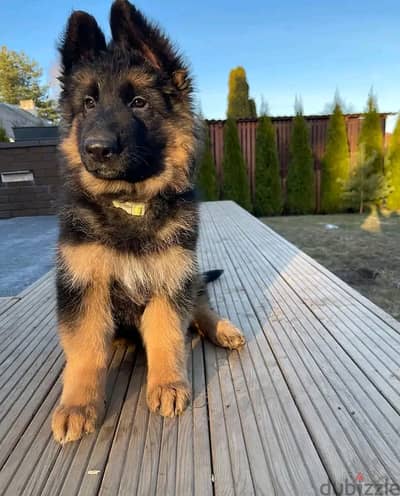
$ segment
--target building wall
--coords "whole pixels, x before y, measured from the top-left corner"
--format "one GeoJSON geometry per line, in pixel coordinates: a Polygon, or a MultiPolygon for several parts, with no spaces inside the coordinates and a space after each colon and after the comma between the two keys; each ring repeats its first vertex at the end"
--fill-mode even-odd
{"type": "Polygon", "coordinates": [[[26,170],[32,172],[34,177],[33,182],[13,183],[0,183],[0,218],[37,215],[51,215],[56,213],[59,180],[58,173],[57,150],[57,141],[48,141],[16,143],[0,143],[0,173],[26,170]]]}

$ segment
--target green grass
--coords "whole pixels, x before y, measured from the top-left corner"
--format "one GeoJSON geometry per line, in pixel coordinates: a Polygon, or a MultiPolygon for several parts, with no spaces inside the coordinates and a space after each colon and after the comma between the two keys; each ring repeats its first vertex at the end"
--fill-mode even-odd
{"type": "Polygon", "coordinates": [[[338,276],[365,296],[399,320],[400,319],[400,217],[396,215],[385,216],[374,213],[370,215],[347,214],[276,217],[262,219],[266,224],[338,276]],[[326,228],[326,224],[334,224],[340,228],[330,230],[326,228]]]}

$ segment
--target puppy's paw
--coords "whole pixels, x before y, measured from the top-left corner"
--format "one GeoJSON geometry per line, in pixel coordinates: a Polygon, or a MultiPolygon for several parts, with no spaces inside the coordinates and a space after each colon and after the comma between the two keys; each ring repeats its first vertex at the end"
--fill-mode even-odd
{"type": "Polygon", "coordinates": [[[60,404],[55,410],[52,417],[52,428],[54,439],[61,444],[78,440],[85,434],[89,434],[95,431],[97,420],[102,416],[102,408],[92,404],[81,406],[69,406],[60,404]]]}
{"type": "Polygon", "coordinates": [[[226,348],[233,349],[238,349],[242,347],[246,342],[245,338],[240,330],[235,327],[229,320],[223,319],[217,323],[217,327],[216,338],[219,345],[226,348]]]}
{"type": "Polygon", "coordinates": [[[182,381],[183,382],[177,382],[165,384],[161,384],[148,387],[147,394],[147,403],[150,411],[159,413],[165,417],[173,417],[182,414],[186,408],[190,400],[190,396],[191,396],[189,387],[187,383],[182,381]]]}

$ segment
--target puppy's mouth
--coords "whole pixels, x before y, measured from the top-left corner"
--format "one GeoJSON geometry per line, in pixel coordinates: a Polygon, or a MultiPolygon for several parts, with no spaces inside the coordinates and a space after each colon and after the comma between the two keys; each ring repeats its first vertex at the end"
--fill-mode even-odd
{"type": "Polygon", "coordinates": [[[127,165],[123,164],[106,162],[105,163],[88,161],[83,160],[83,163],[86,170],[96,178],[111,181],[115,180],[124,181],[131,183],[138,183],[150,178],[160,173],[162,168],[158,167],[152,167],[142,161],[130,161],[127,165]]]}
{"type": "Polygon", "coordinates": [[[126,174],[124,170],[120,166],[116,165],[111,165],[110,163],[106,163],[87,161],[83,161],[86,170],[94,176],[101,179],[112,180],[120,180],[125,179],[126,174]]]}

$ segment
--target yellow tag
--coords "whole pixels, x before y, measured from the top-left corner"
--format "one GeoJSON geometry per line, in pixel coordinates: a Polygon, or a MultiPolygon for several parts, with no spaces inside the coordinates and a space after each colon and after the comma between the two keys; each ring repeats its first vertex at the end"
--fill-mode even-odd
{"type": "Polygon", "coordinates": [[[117,208],[120,208],[130,215],[135,216],[144,216],[146,208],[145,203],[129,202],[122,202],[115,200],[111,203],[117,208]]]}

